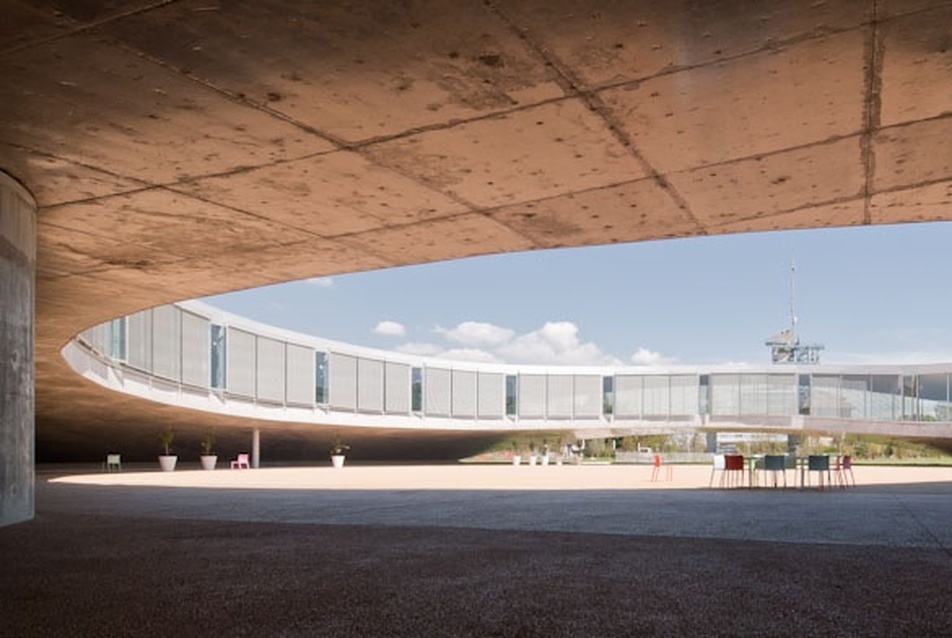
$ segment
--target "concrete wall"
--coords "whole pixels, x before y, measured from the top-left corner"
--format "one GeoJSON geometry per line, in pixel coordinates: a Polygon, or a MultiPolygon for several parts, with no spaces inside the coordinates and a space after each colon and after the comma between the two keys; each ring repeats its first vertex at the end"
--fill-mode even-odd
{"type": "Polygon", "coordinates": [[[25,189],[4,173],[0,173],[0,526],[32,519],[34,512],[34,305],[36,241],[35,201],[25,189]]]}

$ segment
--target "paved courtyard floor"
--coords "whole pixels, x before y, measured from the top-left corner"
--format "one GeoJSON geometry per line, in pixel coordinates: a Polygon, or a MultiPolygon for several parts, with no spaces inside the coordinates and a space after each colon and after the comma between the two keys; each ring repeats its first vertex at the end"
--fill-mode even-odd
{"type": "Polygon", "coordinates": [[[708,466],[674,466],[671,481],[652,482],[649,466],[356,465],[337,470],[327,467],[244,470],[127,471],[110,474],[39,467],[37,478],[37,517],[33,522],[0,528],[0,634],[7,636],[219,636],[679,636],[711,635],[952,636],[952,468],[854,468],[858,487],[844,490],[707,489],[712,475],[708,466]]]}

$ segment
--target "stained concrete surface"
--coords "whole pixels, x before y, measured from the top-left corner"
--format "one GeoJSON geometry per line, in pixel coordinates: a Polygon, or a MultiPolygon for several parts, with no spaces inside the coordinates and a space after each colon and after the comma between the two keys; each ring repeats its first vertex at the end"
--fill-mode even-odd
{"type": "Polygon", "coordinates": [[[36,521],[0,529],[0,615],[6,636],[193,635],[324,636],[627,636],[762,635],[939,636],[952,634],[952,531],[952,469],[857,469],[859,487],[843,491],[708,490],[708,467],[676,467],[673,482],[651,482],[648,466],[521,467],[448,465],[424,467],[271,468],[255,471],[89,474],[63,479],[61,472],[39,472],[36,521]]]}
{"type": "MultiPolygon", "coordinates": [[[[290,280],[507,252],[770,230],[952,220],[952,68],[949,64],[949,0],[754,3],[738,0],[541,0],[318,2],[307,0],[94,2],[89,0],[5,0],[0,51],[0,168],[25,185],[39,203],[35,349],[37,440],[40,459],[72,460],[172,422],[240,431],[259,425],[251,420],[178,410],[80,382],[59,354],[66,341],[94,324],[168,302],[290,280]]],[[[419,447],[439,444],[422,431],[412,431],[419,447]]]]}

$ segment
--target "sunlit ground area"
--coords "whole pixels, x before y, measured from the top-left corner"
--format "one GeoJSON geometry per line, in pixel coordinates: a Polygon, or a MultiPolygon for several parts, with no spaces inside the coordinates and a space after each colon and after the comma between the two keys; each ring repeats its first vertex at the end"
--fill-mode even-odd
{"type": "MultiPolygon", "coordinates": [[[[66,475],[50,479],[55,483],[67,483],[80,485],[242,489],[335,490],[639,490],[704,489],[720,485],[721,472],[713,472],[710,466],[697,464],[665,466],[653,479],[654,469],[649,465],[615,465],[601,464],[530,466],[524,463],[519,466],[499,464],[469,465],[349,465],[339,470],[331,467],[265,468],[250,470],[218,469],[212,472],[195,469],[161,472],[134,466],[138,470],[106,473],[66,475]]],[[[890,466],[863,465],[852,468],[857,490],[866,491],[897,485],[913,486],[919,484],[925,489],[940,489],[944,483],[952,493],[952,467],[890,466]]],[[[800,487],[801,478],[797,470],[786,471],[788,488],[800,487]]],[[[765,487],[766,473],[758,470],[754,476],[755,487],[765,487]]],[[[819,484],[815,474],[809,478],[812,488],[819,484]]],[[[750,475],[745,472],[744,481],[749,486],[750,475]]]]}

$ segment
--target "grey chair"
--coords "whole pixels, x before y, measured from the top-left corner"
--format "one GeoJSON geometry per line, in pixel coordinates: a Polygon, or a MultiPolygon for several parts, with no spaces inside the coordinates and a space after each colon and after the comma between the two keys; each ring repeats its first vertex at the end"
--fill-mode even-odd
{"type": "Polygon", "coordinates": [[[832,485],[832,478],[830,468],[830,459],[829,455],[811,455],[808,457],[806,478],[808,486],[810,482],[810,474],[816,471],[819,475],[819,489],[824,490],[824,474],[826,474],[826,485],[832,485]]]}
{"type": "Polygon", "coordinates": [[[779,472],[783,478],[783,487],[787,488],[786,471],[786,455],[764,455],[763,464],[765,485],[768,485],[768,480],[772,479],[774,489],[779,486],[777,472],[779,472]]]}

